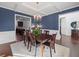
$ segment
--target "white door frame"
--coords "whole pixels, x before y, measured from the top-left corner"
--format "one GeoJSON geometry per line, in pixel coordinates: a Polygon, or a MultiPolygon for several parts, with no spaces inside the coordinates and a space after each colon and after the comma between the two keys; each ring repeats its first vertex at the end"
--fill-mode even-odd
{"type": "MultiPolygon", "coordinates": [[[[15,40],[16,38],[16,16],[20,16],[24,17],[29,18],[30,22],[30,31],[31,29],[31,17],[22,15],[16,14],[14,15],[15,21],[15,30],[14,28],[15,34],[15,40]]],[[[17,41],[17,40],[16,39],[16,41],[17,41]]]]}

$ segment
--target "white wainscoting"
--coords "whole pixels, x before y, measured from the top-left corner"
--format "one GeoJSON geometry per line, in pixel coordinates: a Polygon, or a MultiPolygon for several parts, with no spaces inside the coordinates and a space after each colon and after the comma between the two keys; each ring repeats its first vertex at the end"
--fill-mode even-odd
{"type": "Polygon", "coordinates": [[[50,35],[55,34],[53,33],[57,33],[56,38],[58,40],[60,40],[60,37],[59,30],[54,30],[46,29],[42,29],[42,32],[44,32],[44,30],[48,30],[50,35]]]}
{"type": "Polygon", "coordinates": [[[8,43],[9,42],[16,41],[16,38],[15,31],[3,31],[5,32],[0,32],[0,44],[8,43]]]}

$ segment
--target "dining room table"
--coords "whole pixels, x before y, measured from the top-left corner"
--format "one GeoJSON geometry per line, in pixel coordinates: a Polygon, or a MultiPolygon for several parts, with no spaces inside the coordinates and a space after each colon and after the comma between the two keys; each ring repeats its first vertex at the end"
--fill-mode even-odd
{"type": "Polygon", "coordinates": [[[38,42],[40,42],[40,55],[43,56],[44,55],[45,45],[44,43],[48,42],[50,39],[52,35],[47,35],[43,33],[42,32],[38,38],[36,38],[37,43],[38,42]]]}

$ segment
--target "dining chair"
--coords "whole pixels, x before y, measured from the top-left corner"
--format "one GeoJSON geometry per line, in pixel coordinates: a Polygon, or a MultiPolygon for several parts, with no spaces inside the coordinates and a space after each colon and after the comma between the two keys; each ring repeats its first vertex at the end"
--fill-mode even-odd
{"type": "Polygon", "coordinates": [[[55,46],[56,34],[52,34],[51,38],[50,36],[50,42],[49,40],[50,46],[49,45],[50,49],[50,55],[52,58],[52,49],[54,49],[54,53],[56,53],[55,48],[55,46]]]}
{"type": "Polygon", "coordinates": [[[27,49],[29,49],[30,41],[30,37],[29,36],[30,30],[26,30],[25,40],[26,40],[27,45],[27,49]]]}
{"type": "Polygon", "coordinates": [[[44,33],[42,33],[46,36],[44,36],[45,38],[43,39],[47,39],[47,43],[49,39],[49,31],[48,30],[44,30],[44,33]]]}
{"type": "Polygon", "coordinates": [[[23,36],[24,45],[26,46],[26,31],[24,31],[23,36]]]}
{"type": "Polygon", "coordinates": [[[30,50],[28,51],[31,51],[32,46],[35,46],[35,57],[36,55],[37,48],[36,50],[37,46],[36,45],[36,40],[34,35],[30,32],[29,31],[29,36],[30,42],[29,40],[30,48],[29,46],[30,50]]]}
{"type": "Polygon", "coordinates": [[[27,49],[29,49],[29,44],[30,40],[29,35],[29,30],[25,30],[27,31],[24,31],[23,38],[24,43],[25,47],[27,42],[27,49]]]}
{"type": "Polygon", "coordinates": [[[54,53],[56,53],[55,48],[55,46],[56,34],[51,34],[53,35],[45,35],[45,39],[47,39],[47,41],[43,44],[49,47],[50,49],[50,55],[52,58],[52,49],[54,49],[54,53]]]}
{"type": "Polygon", "coordinates": [[[42,57],[44,53],[45,47],[44,43],[47,41],[46,37],[47,37],[45,33],[42,33],[40,36],[40,41],[41,51],[41,55],[42,57]]]}

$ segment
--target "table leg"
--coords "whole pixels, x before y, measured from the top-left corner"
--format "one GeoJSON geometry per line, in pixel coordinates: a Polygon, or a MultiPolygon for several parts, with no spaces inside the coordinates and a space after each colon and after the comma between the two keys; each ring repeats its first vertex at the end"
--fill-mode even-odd
{"type": "Polygon", "coordinates": [[[41,55],[43,58],[44,50],[45,46],[41,43],[41,55]]]}
{"type": "Polygon", "coordinates": [[[37,47],[35,42],[35,56],[36,58],[37,47]]]}

